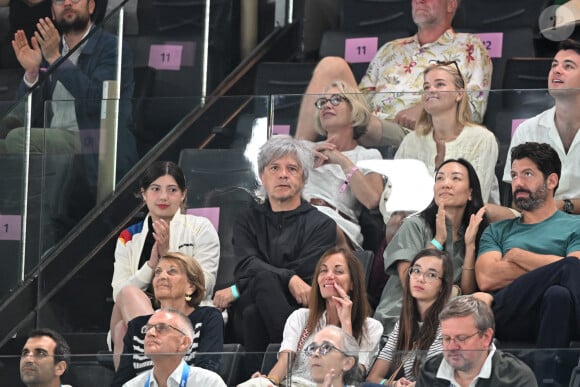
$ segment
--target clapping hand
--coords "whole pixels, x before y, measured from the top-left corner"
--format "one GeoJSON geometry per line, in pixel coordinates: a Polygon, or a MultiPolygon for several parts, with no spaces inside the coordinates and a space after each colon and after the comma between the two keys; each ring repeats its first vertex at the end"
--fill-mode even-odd
{"type": "Polygon", "coordinates": [[[41,18],[37,24],[37,30],[34,34],[34,38],[38,43],[42,52],[42,54],[48,63],[51,64],[57,60],[60,56],[60,34],[58,30],[54,25],[52,21],[48,16],[44,18],[41,18]]]}

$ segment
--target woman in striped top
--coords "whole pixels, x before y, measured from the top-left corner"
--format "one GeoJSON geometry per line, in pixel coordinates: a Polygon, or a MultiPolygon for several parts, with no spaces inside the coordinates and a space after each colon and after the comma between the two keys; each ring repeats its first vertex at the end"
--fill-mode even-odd
{"type": "Polygon", "coordinates": [[[438,315],[450,297],[453,281],[453,269],[449,256],[443,251],[435,249],[423,249],[413,259],[404,283],[403,305],[399,320],[396,324],[385,345],[367,377],[367,381],[392,386],[413,386],[423,360],[442,352],[441,336],[438,315]]]}

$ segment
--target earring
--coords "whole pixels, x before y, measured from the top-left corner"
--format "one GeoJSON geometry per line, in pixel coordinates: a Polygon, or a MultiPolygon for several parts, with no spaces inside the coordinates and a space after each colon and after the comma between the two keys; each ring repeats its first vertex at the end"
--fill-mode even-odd
{"type": "Polygon", "coordinates": [[[188,293],[186,293],[185,297],[184,297],[186,301],[191,301],[192,297],[191,298],[192,294],[191,292],[188,293]]]}

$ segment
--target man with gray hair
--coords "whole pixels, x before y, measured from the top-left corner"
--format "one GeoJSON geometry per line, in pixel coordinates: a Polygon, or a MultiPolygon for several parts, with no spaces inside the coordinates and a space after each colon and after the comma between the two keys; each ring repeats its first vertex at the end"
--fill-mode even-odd
{"type": "Polygon", "coordinates": [[[460,296],[451,300],[440,313],[440,320],[442,336],[443,353],[429,359],[423,366],[415,386],[443,387],[454,386],[460,387],[475,386],[511,387],[515,386],[528,387],[538,386],[535,377],[529,367],[514,356],[497,350],[493,342],[495,324],[493,312],[487,304],[472,296],[460,296]]]}
{"type": "Polygon", "coordinates": [[[242,342],[248,352],[263,352],[269,343],[281,342],[286,319],[296,308],[308,306],[310,286],[317,261],[327,249],[335,245],[337,236],[336,223],[304,200],[301,195],[314,161],[314,156],[308,144],[285,135],[271,137],[261,148],[258,157],[259,174],[266,196],[264,202],[255,205],[240,214],[234,227],[233,247],[237,262],[234,272],[235,283],[230,287],[216,292],[213,303],[220,308],[232,307],[233,315],[231,319],[235,330],[236,339],[242,342]]]}
{"type": "Polygon", "coordinates": [[[149,319],[148,323],[142,327],[142,331],[145,335],[144,344],[144,352],[153,361],[153,369],[140,374],[123,385],[125,387],[148,386],[146,387],[166,386],[195,387],[199,386],[210,387],[225,387],[226,385],[219,375],[209,370],[188,365],[183,358],[191,344],[194,336],[194,331],[189,318],[176,309],[163,308],[156,311],[149,319]]]}

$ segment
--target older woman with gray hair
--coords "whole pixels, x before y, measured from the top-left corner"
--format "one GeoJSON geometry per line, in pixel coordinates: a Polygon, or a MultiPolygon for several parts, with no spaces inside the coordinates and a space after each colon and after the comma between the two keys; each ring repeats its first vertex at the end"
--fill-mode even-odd
{"type": "Polygon", "coordinates": [[[364,98],[359,91],[349,86],[342,81],[335,81],[325,90],[325,94],[317,99],[315,104],[318,109],[315,118],[315,127],[318,133],[326,136],[326,140],[312,145],[315,155],[315,167],[304,190],[304,198],[336,222],[338,227],[338,235],[343,245],[352,249],[361,249],[363,239],[358,220],[363,206],[369,209],[378,207],[379,199],[383,190],[383,180],[381,175],[356,166],[360,160],[383,159],[377,149],[366,149],[358,144],[357,139],[364,134],[371,115],[364,98]]]}
{"type": "Polygon", "coordinates": [[[333,325],[329,325],[316,333],[311,344],[306,347],[304,351],[309,358],[309,362],[312,381],[319,387],[346,386],[358,386],[361,380],[360,370],[358,366],[359,348],[356,339],[343,330],[343,329],[333,325]]]}

